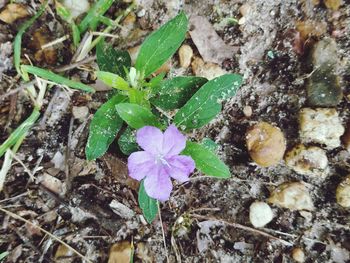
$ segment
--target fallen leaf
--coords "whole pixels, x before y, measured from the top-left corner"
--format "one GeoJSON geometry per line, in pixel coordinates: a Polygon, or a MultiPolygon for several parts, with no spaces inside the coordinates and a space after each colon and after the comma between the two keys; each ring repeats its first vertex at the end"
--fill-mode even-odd
{"type": "Polygon", "coordinates": [[[60,244],[57,248],[54,258],[56,259],[65,258],[73,256],[73,254],[74,254],[72,250],[70,250],[67,246],[60,244]]]}
{"type": "Polygon", "coordinates": [[[108,263],[130,263],[131,261],[133,251],[133,247],[131,243],[127,241],[123,241],[115,244],[110,248],[108,263]]]}
{"type": "Polygon", "coordinates": [[[0,14],[0,20],[8,24],[12,24],[14,22],[18,19],[26,17],[30,14],[29,13],[27,9],[24,5],[20,4],[16,4],[15,3],[11,4],[8,4],[5,8],[0,14]]]}
{"type": "Polygon", "coordinates": [[[139,181],[135,180],[128,176],[128,171],[126,163],[125,163],[118,158],[110,154],[105,154],[102,158],[102,159],[105,163],[112,174],[113,177],[120,183],[126,185],[132,189],[134,190],[138,190],[139,185],[139,181]]]}
{"type": "Polygon", "coordinates": [[[36,31],[35,31],[33,35],[32,40],[30,44],[30,47],[34,49],[35,51],[34,57],[37,62],[44,62],[50,65],[52,65],[56,63],[57,59],[57,54],[56,50],[52,47],[47,47],[49,48],[41,49],[43,48],[41,47],[50,42],[49,37],[48,39],[49,32],[46,32],[48,31],[44,29],[40,29],[36,31]]]}
{"type": "Polygon", "coordinates": [[[190,26],[191,30],[189,32],[193,41],[197,48],[204,61],[216,63],[221,64],[225,59],[230,58],[237,52],[237,48],[232,46],[226,45],[225,43],[217,33],[212,25],[205,17],[201,16],[192,16],[190,19],[190,26]]]}

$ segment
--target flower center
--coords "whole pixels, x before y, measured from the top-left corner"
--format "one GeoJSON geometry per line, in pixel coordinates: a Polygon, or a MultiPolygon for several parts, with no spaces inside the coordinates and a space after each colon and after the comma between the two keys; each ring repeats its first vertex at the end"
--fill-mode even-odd
{"type": "Polygon", "coordinates": [[[157,164],[160,163],[169,167],[170,167],[169,163],[167,162],[162,154],[158,154],[156,158],[156,162],[157,164]]]}

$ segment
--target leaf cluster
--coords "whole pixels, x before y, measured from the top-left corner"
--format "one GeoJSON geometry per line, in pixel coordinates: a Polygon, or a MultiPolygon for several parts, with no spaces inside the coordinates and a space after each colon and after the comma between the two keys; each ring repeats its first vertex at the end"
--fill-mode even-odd
{"type": "MultiPolygon", "coordinates": [[[[176,51],[184,40],[188,25],[188,20],[183,11],[147,37],[141,46],[135,65],[131,65],[131,60],[128,52],[115,49],[102,41],[97,45],[97,60],[100,71],[96,71],[97,78],[109,86],[115,89],[115,95],[99,108],[92,119],[88,141],[86,148],[86,159],[93,160],[103,155],[119,133],[118,146],[126,156],[139,149],[135,141],[135,131],[147,125],[165,129],[170,123],[174,123],[178,128],[185,132],[202,127],[211,121],[221,110],[221,102],[233,96],[241,84],[242,76],[235,74],[227,74],[209,81],[205,78],[190,76],[180,76],[164,80],[165,74],[154,74],[176,51]],[[121,132],[124,121],[127,127],[121,132]]],[[[200,143],[188,141],[185,149],[181,154],[191,156],[195,163],[198,170],[206,175],[219,178],[230,178],[229,168],[215,155],[216,146],[214,142],[207,140],[200,143]]],[[[152,221],[158,212],[156,201],[147,196],[141,183],[139,194],[139,203],[148,222],[152,221]]]]}

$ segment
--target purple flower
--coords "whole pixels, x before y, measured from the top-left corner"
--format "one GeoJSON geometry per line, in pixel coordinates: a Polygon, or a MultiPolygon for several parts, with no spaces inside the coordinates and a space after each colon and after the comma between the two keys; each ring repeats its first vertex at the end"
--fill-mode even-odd
{"type": "Polygon", "coordinates": [[[186,145],[186,139],[174,125],[170,125],[164,133],[156,127],[150,126],[146,126],[138,130],[136,136],[137,142],[144,151],[133,152],[128,159],[128,168],[130,177],[140,181],[145,178],[144,185],[146,193],[151,197],[160,201],[165,201],[169,199],[172,188],[172,183],[170,177],[174,178],[180,182],[187,182],[189,174],[195,170],[195,164],[192,158],[188,156],[179,155],[186,145]]]}

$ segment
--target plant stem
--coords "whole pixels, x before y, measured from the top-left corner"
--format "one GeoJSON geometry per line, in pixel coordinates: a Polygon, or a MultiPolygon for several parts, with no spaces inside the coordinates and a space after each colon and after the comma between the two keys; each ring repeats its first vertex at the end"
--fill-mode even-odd
{"type": "Polygon", "coordinates": [[[165,252],[166,257],[167,261],[167,263],[171,263],[170,262],[168,255],[167,247],[166,243],[165,234],[164,230],[163,223],[161,215],[161,211],[159,201],[157,201],[158,210],[161,226],[162,231],[163,241],[165,252]]]}

